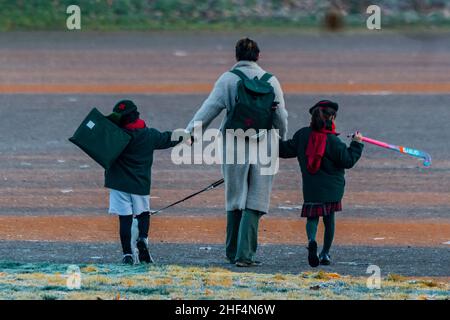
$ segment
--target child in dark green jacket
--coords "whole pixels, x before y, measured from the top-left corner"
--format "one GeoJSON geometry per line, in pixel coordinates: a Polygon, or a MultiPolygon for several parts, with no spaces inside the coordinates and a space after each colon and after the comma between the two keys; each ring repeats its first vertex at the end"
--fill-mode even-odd
{"type": "Polygon", "coordinates": [[[150,218],[150,207],[149,198],[151,183],[151,169],[153,161],[153,151],[159,149],[166,149],[174,146],[180,142],[171,140],[172,132],[160,132],[153,128],[148,128],[143,120],[139,118],[139,113],[135,104],[129,100],[122,100],[116,104],[109,118],[126,131],[133,138],[123,152],[110,168],[105,171],[105,187],[110,189],[110,198],[109,213],[119,215],[120,231],[120,236],[123,252],[123,264],[133,264],[139,261],[149,263],[153,261],[148,249],[148,237],[150,218]],[[139,236],[135,243],[132,243],[132,231],[133,217],[136,217],[137,221],[139,236]],[[138,255],[133,252],[132,247],[137,247],[138,255]]]}
{"type": "Polygon", "coordinates": [[[333,241],[335,228],[335,213],[342,210],[341,201],[344,195],[345,183],[345,170],[353,167],[361,156],[363,150],[362,137],[360,133],[355,134],[349,147],[339,139],[335,129],[335,121],[338,108],[338,103],[326,100],[321,100],[310,109],[311,119],[311,125],[298,130],[289,141],[280,141],[280,158],[292,158],[297,157],[301,169],[303,185],[303,194],[304,202],[301,216],[307,218],[306,228],[308,239],[308,262],[312,267],[316,267],[320,264],[328,266],[331,262],[329,252],[333,241]],[[323,249],[318,257],[317,253],[316,235],[319,219],[322,215],[325,227],[324,242],[323,249]]]}

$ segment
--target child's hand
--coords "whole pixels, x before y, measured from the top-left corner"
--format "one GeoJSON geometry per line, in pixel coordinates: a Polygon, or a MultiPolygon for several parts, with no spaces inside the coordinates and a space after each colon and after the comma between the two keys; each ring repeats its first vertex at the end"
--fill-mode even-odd
{"type": "Polygon", "coordinates": [[[352,140],[353,141],[360,143],[364,142],[363,141],[363,135],[358,131],[353,135],[352,140]]]}
{"type": "Polygon", "coordinates": [[[192,146],[192,137],[190,133],[188,131],[180,129],[178,129],[174,131],[175,137],[179,137],[180,140],[178,141],[183,142],[190,146],[191,144],[192,146]]]}

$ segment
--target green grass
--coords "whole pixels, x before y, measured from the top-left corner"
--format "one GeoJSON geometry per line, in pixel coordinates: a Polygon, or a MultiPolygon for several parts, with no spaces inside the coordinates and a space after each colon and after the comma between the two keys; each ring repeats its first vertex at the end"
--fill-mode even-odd
{"type": "MultiPolygon", "coordinates": [[[[81,26],[83,31],[154,30],[206,30],[210,31],[255,30],[291,30],[295,29],[308,30],[316,30],[321,28],[323,19],[328,6],[329,1],[318,1],[305,9],[302,1],[298,0],[289,1],[288,7],[282,8],[282,2],[274,0],[268,0],[261,4],[253,0],[218,0],[206,1],[182,0],[19,0],[15,1],[5,0],[0,0],[0,31],[8,31],[23,30],[29,31],[44,30],[66,30],[66,8],[73,4],[79,5],[81,9],[81,26]]],[[[387,0],[379,0],[379,4],[389,8],[391,13],[382,15],[383,28],[392,29],[404,28],[425,29],[433,28],[446,29],[450,28],[450,20],[439,7],[418,14],[413,7],[405,9],[394,2],[387,0]]],[[[365,20],[367,16],[359,2],[345,1],[349,13],[346,18],[346,24],[348,29],[365,29],[365,20]]]]}
{"type": "Polygon", "coordinates": [[[43,263],[39,264],[22,264],[3,262],[0,266],[0,299],[29,299],[48,300],[71,299],[448,299],[450,295],[450,286],[448,282],[418,279],[413,280],[396,275],[390,275],[383,280],[381,290],[371,290],[366,287],[366,278],[343,276],[334,273],[318,272],[305,272],[297,274],[270,274],[240,273],[218,268],[209,268],[172,266],[148,266],[144,265],[134,266],[126,266],[113,264],[95,265],[80,265],[81,273],[81,290],[71,290],[66,286],[68,265],[43,263]]]}

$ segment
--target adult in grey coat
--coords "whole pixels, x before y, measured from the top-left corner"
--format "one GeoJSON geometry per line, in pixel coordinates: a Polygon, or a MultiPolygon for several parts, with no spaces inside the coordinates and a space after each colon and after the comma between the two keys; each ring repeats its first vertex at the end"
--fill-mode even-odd
{"type": "MultiPolygon", "coordinates": [[[[261,175],[261,170],[263,166],[260,162],[252,163],[246,153],[245,164],[231,163],[224,163],[222,167],[225,183],[225,191],[227,218],[227,229],[226,252],[228,260],[238,266],[253,266],[259,264],[254,258],[256,252],[259,220],[262,215],[268,212],[270,203],[270,197],[274,175],[261,175]]],[[[204,130],[224,109],[228,113],[234,108],[237,94],[237,84],[240,79],[237,75],[228,71],[220,76],[208,98],[204,102],[185,130],[192,134],[196,123],[201,123],[204,130]]],[[[236,55],[237,63],[231,68],[241,70],[248,78],[261,77],[266,73],[257,63],[259,56],[259,49],[257,43],[252,40],[246,38],[238,41],[236,48],[236,55]]],[[[272,76],[268,81],[274,89],[275,99],[278,105],[273,118],[273,128],[278,129],[282,139],[286,140],[287,130],[287,113],[281,87],[276,77],[272,76]]],[[[222,133],[226,122],[226,116],[222,122],[221,128],[222,133]]],[[[224,152],[226,148],[227,140],[226,138],[224,152]]],[[[250,152],[247,147],[245,153],[250,152]]],[[[268,149],[270,149],[270,143],[268,143],[268,149]]]]}

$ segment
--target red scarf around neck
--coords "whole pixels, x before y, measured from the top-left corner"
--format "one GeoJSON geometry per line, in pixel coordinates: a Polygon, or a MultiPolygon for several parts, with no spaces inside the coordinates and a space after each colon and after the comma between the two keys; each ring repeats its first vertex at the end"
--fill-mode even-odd
{"type": "Polygon", "coordinates": [[[333,134],[337,135],[335,125],[333,121],[332,126],[332,130],[328,130],[324,128],[319,131],[312,130],[308,142],[306,150],[307,165],[307,169],[309,173],[314,174],[320,169],[322,159],[324,155],[325,151],[327,138],[327,134],[333,134]]]}
{"type": "Polygon", "coordinates": [[[146,125],[145,121],[141,119],[137,119],[135,122],[125,125],[125,129],[129,130],[133,130],[142,129],[146,127],[146,125]]]}

